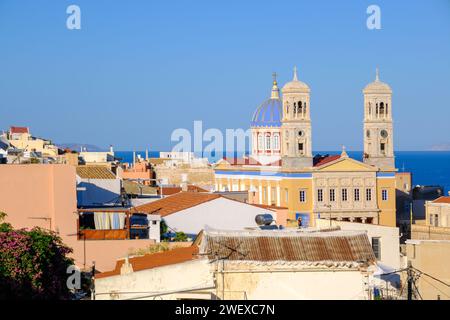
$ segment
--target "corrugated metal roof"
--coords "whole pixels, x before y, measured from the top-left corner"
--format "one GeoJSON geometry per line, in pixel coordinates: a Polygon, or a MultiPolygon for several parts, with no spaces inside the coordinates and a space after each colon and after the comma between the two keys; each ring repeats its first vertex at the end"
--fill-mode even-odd
{"type": "Polygon", "coordinates": [[[267,231],[206,231],[201,234],[201,253],[207,255],[210,260],[216,258],[230,260],[265,261],[327,262],[363,262],[374,263],[376,259],[369,241],[365,232],[334,231],[328,232],[311,232],[267,231]]]}
{"type": "Polygon", "coordinates": [[[142,184],[127,180],[123,180],[123,186],[127,194],[140,195],[140,194],[147,195],[156,195],[157,191],[155,187],[152,187],[142,184]]]}

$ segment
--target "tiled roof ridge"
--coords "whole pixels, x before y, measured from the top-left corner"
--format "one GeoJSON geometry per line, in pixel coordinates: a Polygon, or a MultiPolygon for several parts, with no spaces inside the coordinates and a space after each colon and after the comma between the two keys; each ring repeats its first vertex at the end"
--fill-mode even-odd
{"type": "Polygon", "coordinates": [[[440,196],[440,197],[432,201],[432,203],[450,203],[450,196],[440,196]]]}
{"type": "Polygon", "coordinates": [[[176,264],[193,260],[198,258],[199,247],[195,245],[191,245],[191,246],[175,248],[165,251],[125,258],[116,261],[116,265],[114,269],[110,271],[103,272],[97,275],[96,278],[102,278],[112,276],[120,275],[122,266],[124,265],[127,259],[133,268],[133,272],[176,264]]]}
{"type": "Polygon", "coordinates": [[[361,230],[333,230],[329,231],[319,230],[304,231],[294,230],[289,230],[285,229],[272,231],[273,230],[234,230],[230,231],[226,230],[219,230],[206,226],[204,230],[204,236],[217,237],[273,237],[277,238],[282,237],[319,237],[323,238],[328,237],[334,237],[336,238],[348,236],[352,236],[365,235],[367,231],[361,230]]]}

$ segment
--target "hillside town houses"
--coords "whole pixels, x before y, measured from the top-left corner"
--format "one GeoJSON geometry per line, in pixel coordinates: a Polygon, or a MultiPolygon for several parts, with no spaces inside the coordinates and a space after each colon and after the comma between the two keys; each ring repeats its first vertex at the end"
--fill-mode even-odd
{"type": "MultiPolygon", "coordinates": [[[[430,186],[413,187],[412,174],[395,168],[391,87],[380,80],[379,73],[363,90],[364,105],[363,159],[352,159],[344,148],[337,154],[313,154],[310,90],[308,85],[300,80],[295,68],[292,80],[279,89],[277,79],[273,79],[270,97],[257,107],[251,120],[251,151],[242,157],[226,157],[212,163],[206,158],[198,158],[191,152],[161,152],[159,157],[139,156],[134,152],[130,163],[121,160],[111,146],[105,151],[74,150],[32,135],[29,127],[12,126],[0,135],[0,211],[6,213],[5,220],[16,228],[40,227],[56,232],[73,251],[72,256],[78,268],[84,271],[94,270],[94,290],[91,298],[99,300],[154,299],[250,300],[255,299],[404,299],[408,280],[404,271],[409,267],[448,281],[450,274],[440,261],[450,261],[450,198],[430,186]]],[[[427,299],[449,299],[450,293],[446,286],[421,277],[416,285],[427,299]]]]}

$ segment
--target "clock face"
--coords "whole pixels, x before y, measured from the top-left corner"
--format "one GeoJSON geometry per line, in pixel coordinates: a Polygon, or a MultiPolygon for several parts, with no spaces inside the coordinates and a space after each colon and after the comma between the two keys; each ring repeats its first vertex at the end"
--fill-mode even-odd
{"type": "Polygon", "coordinates": [[[300,137],[304,136],[304,132],[301,130],[297,132],[299,133],[298,134],[300,137]]]}
{"type": "Polygon", "coordinates": [[[381,130],[380,134],[382,138],[387,138],[388,136],[388,132],[385,130],[381,130]]]}

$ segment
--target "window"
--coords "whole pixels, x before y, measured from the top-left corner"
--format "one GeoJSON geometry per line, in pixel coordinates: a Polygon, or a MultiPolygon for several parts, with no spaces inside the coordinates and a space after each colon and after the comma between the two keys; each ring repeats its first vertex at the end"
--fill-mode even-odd
{"type": "Polygon", "coordinates": [[[302,114],[303,112],[302,102],[300,100],[298,103],[298,113],[302,114]]]}
{"type": "Polygon", "coordinates": [[[323,189],[318,189],[317,192],[317,196],[318,202],[323,202],[323,189]]]}
{"type": "Polygon", "coordinates": [[[330,189],[329,192],[329,198],[330,202],[335,202],[335,189],[330,189]]]}
{"type": "Polygon", "coordinates": [[[360,201],[360,190],[359,188],[355,188],[354,191],[354,201],[360,201]]]}
{"type": "Polygon", "coordinates": [[[388,190],[386,189],[382,189],[382,201],[387,201],[388,199],[388,190]]]}
{"type": "Polygon", "coordinates": [[[430,225],[435,227],[439,227],[439,215],[437,214],[430,214],[430,225]]]}
{"type": "Polygon", "coordinates": [[[381,260],[381,241],[379,237],[372,237],[372,247],[374,254],[377,259],[377,260],[381,260]]]}
{"type": "Polygon", "coordinates": [[[270,135],[266,135],[266,150],[270,150],[271,148],[271,139],[270,135]]]}
{"type": "Polygon", "coordinates": [[[298,143],[298,150],[302,152],[303,152],[303,143],[298,143]]]}
{"type": "Polygon", "coordinates": [[[385,112],[384,103],[382,102],[381,101],[379,111],[380,115],[384,115],[385,112]]]}
{"type": "Polygon", "coordinates": [[[279,134],[274,134],[274,138],[273,147],[275,150],[279,150],[279,134]]]}
{"type": "Polygon", "coordinates": [[[385,153],[385,143],[381,143],[380,145],[380,149],[382,153],[385,153]]]}
{"type": "Polygon", "coordinates": [[[151,224],[156,225],[157,223],[157,221],[155,220],[151,222],[153,223],[151,224]]]}
{"type": "Polygon", "coordinates": [[[258,149],[261,150],[263,149],[263,138],[262,134],[259,134],[258,137],[258,149]]]}
{"type": "Polygon", "coordinates": [[[342,190],[342,201],[347,201],[348,199],[347,189],[345,188],[343,189],[342,190]]]}
{"type": "Polygon", "coordinates": [[[306,191],[304,190],[300,190],[299,193],[299,198],[300,202],[306,202],[306,191]]]}
{"type": "Polygon", "coordinates": [[[366,201],[372,201],[372,190],[369,188],[367,188],[366,191],[366,201]]]}

